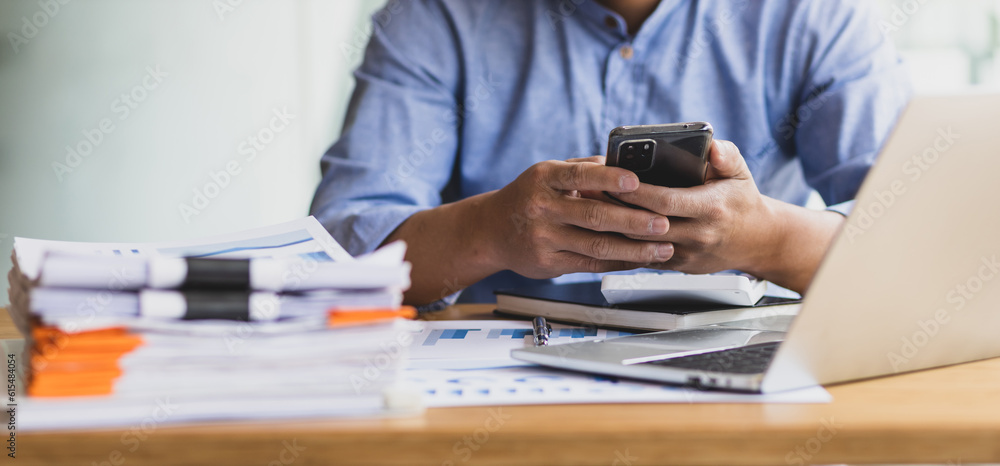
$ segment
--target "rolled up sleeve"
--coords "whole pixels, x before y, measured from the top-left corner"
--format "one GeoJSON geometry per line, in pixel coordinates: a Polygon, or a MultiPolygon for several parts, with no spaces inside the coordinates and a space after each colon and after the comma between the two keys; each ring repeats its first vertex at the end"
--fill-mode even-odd
{"type": "Polygon", "coordinates": [[[910,97],[911,87],[907,72],[890,39],[880,32],[873,8],[866,0],[842,2],[812,1],[801,13],[805,15],[803,24],[823,24],[829,27],[805,30],[801,36],[802,68],[809,77],[800,97],[797,114],[796,149],[802,163],[807,183],[820,194],[828,205],[840,204],[853,199],[910,97]]]}
{"type": "Polygon", "coordinates": [[[855,204],[855,200],[850,200],[832,206],[828,206],[826,210],[836,212],[846,217],[850,216],[850,215],[854,208],[855,204]]]}
{"type": "Polygon", "coordinates": [[[416,212],[441,205],[441,192],[448,184],[455,163],[458,141],[454,112],[459,75],[455,39],[444,12],[434,7],[433,2],[415,1],[394,1],[375,17],[373,31],[363,63],[355,74],[357,84],[350,102],[341,137],[321,159],[323,176],[312,203],[311,212],[350,253],[357,255],[374,250],[402,223],[416,212]]]}

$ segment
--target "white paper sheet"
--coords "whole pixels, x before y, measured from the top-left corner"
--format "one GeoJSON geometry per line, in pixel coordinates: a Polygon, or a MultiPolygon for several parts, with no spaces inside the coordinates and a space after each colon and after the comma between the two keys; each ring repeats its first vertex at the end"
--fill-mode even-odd
{"type": "MultiPolygon", "coordinates": [[[[307,217],[296,221],[224,235],[191,240],[155,243],[100,243],[53,241],[24,238],[15,238],[15,248],[20,269],[29,279],[36,280],[44,255],[49,251],[57,251],[74,254],[121,256],[140,256],[161,255],[191,257],[242,258],[308,256],[318,253],[323,253],[334,261],[354,261],[355,259],[338,244],[315,218],[307,217]]],[[[377,257],[376,262],[383,262],[398,255],[398,247],[383,253],[387,258],[377,257]]]]}
{"type": "Polygon", "coordinates": [[[715,391],[700,391],[689,388],[622,380],[616,378],[560,371],[538,367],[509,367],[471,370],[409,370],[403,373],[402,382],[406,387],[420,391],[425,407],[456,407],[461,406],[608,403],[828,403],[833,399],[824,388],[818,386],[804,389],[772,394],[745,394],[715,391]]]}
{"type": "MultiPolygon", "coordinates": [[[[516,360],[510,357],[510,351],[532,344],[532,323],[525,321],[505,321],[438,321],[426,322],[425,328],[415,336],[410,353],[410,367],[416,369],[480,369],[493,367],[530,366],[534,364],[516,360]]],[[[556,344],[626,336],[632,333],[593,328],[585,328],[551,323],[550,344],[556,344]]]]}

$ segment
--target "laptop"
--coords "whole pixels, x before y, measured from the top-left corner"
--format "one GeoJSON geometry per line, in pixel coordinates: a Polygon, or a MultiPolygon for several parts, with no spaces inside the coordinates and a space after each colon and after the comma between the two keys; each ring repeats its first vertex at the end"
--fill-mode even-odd
{"type": "Polygon", "coordinates": [[[651,333],[597,341],[512,350],[513,358],[552,367],[705,388],[765,393],[894,374],[1000,356],[1000,129],[1000,95],[977,94],[957,96],[916,97],[908,106],[858,194],[856,206],[821,265],[795,319],[762,319],[684,330],[651,333]]]}

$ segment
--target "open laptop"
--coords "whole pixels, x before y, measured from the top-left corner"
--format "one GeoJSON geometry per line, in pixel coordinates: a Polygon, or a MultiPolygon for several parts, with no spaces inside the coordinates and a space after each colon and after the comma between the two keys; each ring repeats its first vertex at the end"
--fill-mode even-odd
{"type": "Polygon", "coordinates": [[[512,357],[552,367],[710,388],[765,393],[836,382],[874,377],[1000,356],[1000,129],[1000,95],[918,97],[911,102],[859,192],[855,208],[821,265],[799,313],[785,333],[782,327],[789,323],[776,319],[639,335],[599,341],[513,350],[512,357]]]}

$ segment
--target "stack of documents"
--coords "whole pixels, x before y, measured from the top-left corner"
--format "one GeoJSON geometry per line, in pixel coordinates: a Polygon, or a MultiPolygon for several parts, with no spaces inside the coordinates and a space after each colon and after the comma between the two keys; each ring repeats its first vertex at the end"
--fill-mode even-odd
{"type": "Polygon", "coordinates": [[[414,328],[414,310],[401,306],[403,292],[409,285],[409,265],[403,261],[405,246],[400,242],[356,259],[347,254],[314,218],[205,240],[157,244],[72,243],[16,238],[13,255],[14,266],[9,275],[12,318],[25,338],[23,364],[27,399],[21,402],[20,427],[25,429],[120,425],[141,421],[157,409],[170,421],[371,414],[385,412],[391,400],[407,399],[391,393],[414,328]]]}

